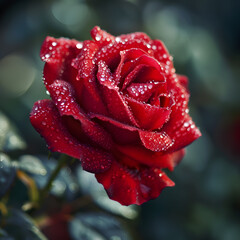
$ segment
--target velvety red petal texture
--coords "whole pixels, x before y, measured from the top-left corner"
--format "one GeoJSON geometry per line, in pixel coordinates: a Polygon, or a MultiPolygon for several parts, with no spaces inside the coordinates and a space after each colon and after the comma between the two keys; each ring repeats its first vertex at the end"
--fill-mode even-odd
{"type": "Polygon", "coordinates": [[[46,85],[47,90],[49,85],[53,83],[56,79],[60,79],[68,81],[75,85],[75,78],[76,80],[77,70],[70,66],[72,61],[81,51],[82,47],[82,43],[77,41],[64,38],[56,39],[52,37],[47,37],[44,42],[41,48],[40,54],[41,58],[45,63],[43,75],[45,85],[46,85]]]}
{"type": "Polygon", "coordinates": [[[160,129],[163,125],[165,123],[168,121],[171,113],[171,109],[169,108],[165,108],[153,106],[149,104],[143,103],[127,97],[126,101],[132,112],[135,117],[136,120],[141,128],[149,130],[160,129]]]}
{"type": "Polygon", "coordinates": [[[140,205],[150,199],[153,199],[159,196],[163,188],[173,186],[175,185],[174,182],[169,179],[164,172],[157,168],[146,168],[144,167],[140,169],[129,169],[117,162],[113,162],[110,169],[104,173],[100,173],[95,175],[98,181],[103,185],[107,192],[110,198],[119,202],[123,205],[127,205],[134,204],[140,205]]]}
{"type": "Polygon", "coordinates": [[[129,161],[131,161],[131,165],[134,166],[139,166],[139,163],[142,164],[152,167],[157,167],[163,169],[163,168],[167,168],[172,171],[177,164],[182,158],[184,155],[184,150],[182,149],[178,151],[171,153],[154,152],[140,147],[132,145],[128,144],[130,145],[116,145],[115,147],[117,155],[118,156],[120,152],[120,157],[124,157],[124,163],[127,155],[129,161]]]}
{"type": "Polygon", "coordinates": [[[61,116],[71,116],[75,119],[81,124],[80,127],[86,136],[99,145],[104,148],[109,150],[112,144],[112,140],[110,134],[103,129],[103,128],[96,123],[90,120],[80,107],[76,102],[74,90],[70,84],[64,81],[56,80],[53,84],[49,86],[49,90],[51,97],[61,116]]]}
{"type": "Polygon", "coordinates": [[[93,173],[106,171],[110,167],[113,160],[111,154],[100,149],[95,148],[81,144],[70,134],[64,125],[60,115],[57,110],[54,104],[51,100],[42,100],[37,102],[36,102],[32,110],[30,118],[32,124],[35,128],[45,139],[48,145],[50,150],[60,152],[81,160],[82,166],[85,170],[93,173]]]}
{"type": "Polygon", "coordinates": [[[172,171],[184,156],[184,148],[202,135],[189,115],[188,103],[189,99],[188,81],[187,77],[175,73],[172,58],[165,46],[160,40],[152,40],[144,33],[139,32],[126,34],[115,37],[96,26],[91,31],[92,40],[80,42],[71,39],[47,37],[42,46],[40,54],[41,58],[45,63],[43,75],[45,84],[52,100],[43,100],[36,102],[30,116],[31,123],[46,141],[51,150],[67,154],[80,160],[84,170],[94,173],[99,183],[103,185],[110,198],[119,202],[124,205],[137,204],[139,205],[151,199],[158,197],[163,188],[175,185],[162,170],[166,168],[172,171]]]}

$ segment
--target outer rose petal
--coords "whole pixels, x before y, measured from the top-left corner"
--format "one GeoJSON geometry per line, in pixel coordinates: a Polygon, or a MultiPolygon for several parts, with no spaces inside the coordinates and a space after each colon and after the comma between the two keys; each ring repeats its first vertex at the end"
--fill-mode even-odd
{"type": "Polygon", "coordinates": [[[167,65],[169,65],[170,68],[173,68],[172,59],[172,58],[169,53],[163,42],[159,40],[153,40],[151,43],[152,48],[154,51],[154,58],[158,60],[158,61],[167,65]]]}
{"type": "Polygon", "coordinates": [[[188,145],[195,140],[201,136],[201,134],[199,130],[195,125],[192,120],[192,119],[188,114],[189,109],[188,108],[188,104],[189,94],[184,87],[182,87],[180,83],[179,84],[178,79],[175,79],[178,81],[173,83],[169,82],[170,87],[174,101],[175,101],[175,105],[172,106],[172,112],[169,121],[163,126],[162,130],[167,132],[170,137],[170,138],[174,140],[174,145],[168,150],[171,151],[175,151],[180,149],[188,145]]]}
{"type": "Polygon", "coordinates": [[[171,153],[154,152],[143,148],[138,146],[124,145],[115,145],[115,151],[119,152],[125,163],[129,163],[132,161],[136,162],[133,166],[138,166],[136,163],[140,163],[151,167],[155,167],[163,169],[163,168],[167,168],[172,171],[176,165],[180,162],[184,155],[184,150],[182,149],[178,151],[171,153]]]}
{"type": "Polygon", "coordinates": [[[124,34],[120,35],[119,37],[121,40],[125,40],[138,39],[142,41],[146,41],[144,42],[149,43],[151,40],[148,35],[142,32],[134,32],[136,33],[124,34]]]}
{"type": "Polygon", "coordinates": [[[103,173],[95,174],[96,177],[99,183],[103,184],[104,187],[108,194],[110,198],[119,202],[123,205],[127,205],[134,204],[140,205],[145,202],[151,199],[158,197],[161,192],[163,188],[172,186],[176,185],[167,177],[167,175],[159,169],[155,168],[146,168],[142,167],[141,169],[130,169],[126,166],[114,161],[109,170],[103,173]]]}
{"type": "Polygon", "coordinates": [[[93,61],[95,55],[99,48],[99,47],[95,42],[91,41],[84,41],[83,44],[83,49],[79,55],[73,60],[72,65],[72,66],[78,70],[77,80],[81,85],[81,92],[78,98],[80,99],[79,101],[86,112],[95,112],[107,115],[107,111],[106,108],[103,103],[99,90],[97,86],[95,73],[96,69],[96,66],[94,60],[93,61]]]}
{"type": "Polygon", "coordinates": [[[51,150],[67,154],[68,155],[81,160],[82,166],[84,170],[94,173],[107,171],[106,170],[110,167],[113,160],[112,156],[108,153],[102,150],[83,145],[78,142],[67,130],[63,124],[62,119],[52,101],[50,100],[43,100],[35,103],[30,116],[30,120],[35,129],[43,136],[51,150]]]}
{"type": "Polygon", "coordinates": [[[92,38],[96,41],[98,45],[103,46],[108,44],[115,39],[115,37],[105,31],[101,29],[99,28],[101,27],[96,26],[91,30],[91,34],[92,38]]]}
{"type": "Polygon", "coordinates": [[[77,103],[74,95],[74,90],[70,84],[64,81],[58,80],[53,83],[53,84],[49,86],[49,91],[54,103],[57,107],[61,116],[71,116],[75,119],[78,120],[81,125],[80,127],[86,136],[90,138],[94,142],[106,149],[110,149],[112,144],[112,140],[109,134],[102,127],[90,120],[86,114],[82,110],[77,103]]]}
{"type": "Polygon", "coordinates": [[[76,57],[80,52],[82,47],[82,43],[75,40],[66,39],[64,38],[56,39],[52,37],[47,37],[42,45],[40,54],[41,58],[45,62],[43,77],[44,75],[44,82],[48,90],[48,85],[51,85],[54,81],[58,79],[62,79],[72,83],[74,85],[76,84],[75,80],[76,78],[77,72],[71,65],[72,59],[76,57]]]}
{"type": "Polygon", "coordinates": [[[188,93],[188,78],[186,76],[177,74],[177,77],[180,83],[185,89],[188,93]]]}
{"type": "Polygon", "coordinates": [[[103,125],[108,131],[112,133],[113,138],[117,144],[137,144],[141,146],[142,145],[146,148],[152,151],[165,151],[172,146],[173,142],[165,132],[153,132],[145,131],[135,127],[124,124],[111,118],[95,114],[91,114],[90,116],[91,118],[95,118],[101,121],[101,125],[103,125]]]}

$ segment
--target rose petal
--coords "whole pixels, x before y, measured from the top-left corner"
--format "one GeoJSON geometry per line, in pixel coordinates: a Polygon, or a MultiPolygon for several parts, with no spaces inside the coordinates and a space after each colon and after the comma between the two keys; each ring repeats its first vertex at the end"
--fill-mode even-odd
{"type": "Polygon", "coordinates": [[[142,142],[144,146],[148,149],[152,151],[157,152],[165,151],[173,145],[173,142],[169,136],[164,132],[155,132],[139,131],[139,134],[142,142]]]}
{"type": "Polygon", "coordinates": [[[169,53],[166,47],[162,41],[158,40],[154,40],[151,42],[151,46],[154,52],[154,58],[158,60],[158,61],[167,65],[169,65],[170,68],[173,68],[172,58],[169,53]]]}
{"type": "Polygon", "coordinates": [[[94,142],[106,149],[110,149],[112,144],[112,140],[109,134],[100,126],[89,119],[79,106],[76,101],[74,91],[71,85],[65,81],[57,80],[53,84],[49,86],[49,91],[52,99],[57,107],[59,112],[61,116],[71,116],[76,120],[80,121],[82,130],[86,136],[87,136],[94,142]]]}
{"type": "Polygon", "coordinates": [[[189,115],[186,115],[184,119],[184,120],[181,121],[181,125],[176,129],[170,133],[169,134],[174,141],[174,145],[167,151],[176,151],[180,149],[185,147],[201,136],[201,132],[200,131],[196,126],[192,119],[189,115]]]}
{"type": "Polygon", "coordinates": [[[108,111],[111,117],[121,122],[136,126],[138,126],[127,105],[124,101],[121,95],[120,95],[118,87],[115,85],[110,74],[110,71],[106,65],[103,61],[100,61],[98,65],[98,70],[97,77],[101,86],[102,94],[104,101],[107,106],[108,111]]]}
{"type": "Polygon", "coordinates": [[[138,132],[137,133],[137,128],[134,127],[127,124],[124,124],[111,118],[101,115],[91,113],[93,114],[89,114],[89,117],[100,124],[102,126],[110,133],[113,138],[114,142],[121,144],[136,143],[137,145],[137,143],[141,144],[138,132]]]}
{"type": "Polygon", "coordinates": [[[98,45],[102,47],[103,46],[107,45],[108,44],[115,39],[115,37],[105,31],[101,29],[99,28],[101,27],[96,26],[91,30],[90,34],[91,33],[92,38],[96,41],[98,45]]]}
{"type": "Polygon", "coordinates": [[[114,78],[117,84],[121,81],[122,78],[126,77],[126,71],[129,72],[129,68],[125,65],[127,61],[129,63],[130,63],[129,67],[131,67],[131,61],[136,59],[145,54],[146,54],[146,52],[140,49],[136,48],[131,48],[126,50],[120,51],[120,55],[121,59],[119,64],[115,72],[115,76],[114,78]],[[125,71],[122,70],[123,66],[125,66],[125,70],[125,71]]]}
{"type": "Polygon", "coordinates": [[[82,47],[82,43],[75,40],[66,39],[64,38],[56,39],[52,37],[47,37],[44,42],[41,48],[40,54],[41,58],[45,63],[43,75],[45,84],[47,89],[49,85],[50,85],[57,79],[62,79],[69,82],[73,84],[76,78],[77,72],[72,66],[71,68],[71,63],[72,59],[76,57],[80,52],[82,47]]]}
{"type": "Polygon", "coordinates": [[[141,146],[142,145],[148,149],[152,150],[153,151],[166,151],[172,145],[172,141],[167,135],[165,132],[153,132],[145,131],[135,127],[124,124],[111,118],[96,114],[91,114],[90,117],[98,119],[101,123],[101,125],[111,133],[115,142],[119,144],[132,144],[141,146]]]}
{"type": "Polygon", "coordinates": [[[157,81],[161,82],[165,81],[165,78],[163,74],[163,69],[157,61],[153,58],[145,54],[146,55],[142,55],[134,60],[125,63],[122,68],[122,79],[125,79],[123,84],[123,88],[125,88],[131,81],[127,78],[134,79],[132,78],[137,78],[137,82],[157,81]]]}
{"type": "Polygon", "coordinates": [[[159,169],[155,168],[146,168],[142,167],[141,169],[131,169],[115,161],[109,170],[102,174],[100,173],[95,175],[99,183],[103,184],[104,187],[108,194],[110,198],[119,202],[123,205],[128,205],[135,204],[140,205],[145,202],[151,199],[158,197],[161,192],[163,188],[167,187],[174,186],[174,182],[171,181],[166,175],[166,174],[159,169]]]}
{"type": "Polygon", "coordinates": [[[149,104],[145,104],[130,98],[126,98],[126,101],[132,112],[141,129],[152,130],[156,129],[160,129],[163,125],[165,123],[169,120],[169,117],[171,113],[171,110],[169,106],[169,108],[165,108],[153,106],[149,104]]]}
{"type": "Polygon", "coordinates": [[[134,32],[136,33],[124,34],[123,34],[118,37],[122,40],[126,40],[125,41],[127,40],[138,39],[142,41],[145,41],[147,43],[151,42],[151,41],[150,37],[146,34],[142,32],[134,32]]]}
{"type": "Polygon", "coordinates": [[[97,62],[101,60],[105,62],[108,65],[112,72],[116,69],[120,62],[120,51],[127,50],[125,49],[137,48],[141,49],[147,53],[151,55],[151,46],[144,41],[142,40],[136,39],[132,39],[124,41],[118,41],[116,37],[115,42],[114,42],[110,44],[103,47],[96,55],[95,61],[97,62]]]}
{"type": "Polygon", "coordinates": [[[46,141],[48,145],[51,150],[66,154],[73,157],[81,160],[82,166],[84,170],[91,172],[103,172],[107,170],[111,165],[113,159],[110,154],[102,150],[95,148],[90,147],[79,143],[67,130],[63,124],[62,119],[57,110],[54,104],[51,100],[42,100],[35,103],[30,116],[30,120],[35,129],[42,135],[46,141]]]}
{"type": "Polygon", "coordinates": [[[184,156],[184,150],[182,149],[178,151],[170,153],[156,152],[151,151],[142,147],[128,144],[129,145],[115,145],[114,150],[115,148],[115,154],[118,159],[119,157],[119,161],[125,162],[127,166],[128,165],[138,166],[139,163],[152,167],[157,167],[163,169],[163,168],[167,168],[172,171],[174,168],[184,156]],[[134,160],[135,164],[131,162],[133,162],[134,160]]]}
{"type": "Polygon", "coordinates": [[[188,92],[188,78],[186,76],[177,74],[177,78],[182,86],[184,87],[187,92],[188,92]]]}
{"type": "Polygon", "coordinates": [[[170,137],[170,138],[174,140],[174,144],[169,150],[169,151],[173,151],[178,150],[186,146],[201,136],[201,134],[199,130],[192,121],[192,119],[188,114],[189,111],[188,106],[189,93],[186,90],[179,82],[175,82],[175,84],[171,86],[171,93],[173,98],[175,102],[171,109],[172,111],[169,121],[163,126],[162,131],[163,131],[167,132],[170,137]]]}
{"type": "Polygon", "coordinates": [[[95,42],[91,41],[84,41],[83,44],[83,49],[80,54],[76,57],[72,63],[72,66],[78,70],[77,80],[83,85],[81,93],[78,97],[81,100],[79,101],[86,112],[94,112],[98,113],[105,114],[107,115],[107,111],[105,107],[97,86],[96,82],[96,78],[95,74],[96,70],[96,66],[94,60],[93,60],[95,55],[99,48],[97,44],[95,42]]]}
{"type": "Polygon", "coordinates": [[[163,75],[157,70],[155,68],[145,64],[141,64],[139,65],[138,65],[128,74],[124,80],[121,90],[123,91],[124,89],[132,83],[157,83],[159,82],[164,83],[165,81],[165,79],[163,75]]]}

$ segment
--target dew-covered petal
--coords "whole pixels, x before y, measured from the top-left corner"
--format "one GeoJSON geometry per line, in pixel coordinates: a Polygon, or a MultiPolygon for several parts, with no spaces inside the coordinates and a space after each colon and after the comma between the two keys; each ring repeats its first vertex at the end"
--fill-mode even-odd
{"type": "Polygon", "coordinates": [[[121,58],[120,57],[120,52],[124,50],[134,48],[138,48],[144,51],[150,55],[151,55],[152,50],[150,50],[151,46],[144,41],[142,40],[137,39],[133,39],[122,41],[119,39],[121,41],[117,41],[117,37],[114,42],[109,44],[109,45],[104,46],[96,55],[95,60],[97,62],[101,60],[103,60],[110,68],[112,72],[115,71],[115,70],[120,62],[121,58]]]}
{"type": "Polygon", "coordinates": [[[129,69],[133,69],[132,65],[132,61],[136,59],[145,54],[146,54],[146,52],[140,49],[136,48],[133,48],[121,51],[120,50],[120,55],[121,59],[119,64],[115,72],[115,76],[114,78],[117,84],[121,81],[121,79],[126,77],[127,73],[131,70],[129,69]]]}
{"type": "Polygon", "coordinates": [[[182,149],[178,151],[170,153],[158,152],[154,152],[142,147],[128,144],[129,145],[121,145],[117,144],[119,145],[115,145],[115,151],[122,159],[123,160],[119,159],[119,161],[123,161],[131,164],[132,165],[136,166],[136,164],[137,163],[152,167],[157,167],[162,169],[167,168],[172,171],[174,168],[184,156],[184,150],[182,149]],[[136,162],[134,165],[133,161],[136,162]],[[127,160],[124,159],[126,158],[127,160]]]}
{"type": "Polygon", "coordinates": [[[118,90],[118,88],[114,78],[110,70],[104,61],[102,61],[102,60],[98,62],[98,67],[97,78],[101,85],[102,84],[108,86],[110,88],[114,88],[118,90]]]}
{"type": "Polygon", "coordinates": [[[172,140],[165,132],[153,132],[143,131],[139,131],[139,134],[142,142],[145,147],[150,150],[156,152],[160,152],[165,151],[173,145],[173,141],[172,140]]]}
{"type": "Polygon", "coordinates": [[[168,151],[175,151],[185,147],[201,136],[201,132],[200,131],[196,126],[192,119],[189,115],[185,115],[184,119],[176,123],[178,126],[178,128],[176,128],[169,133],[174,142],[173,146],[171,148],[170,147],[168,151]]]}
{"type": "Polygon", "coordinates": [[[61,117],[57,109],[54,104],[51,100],[42,100],[35,103],[30,116],[30,120],[33,126],[41,135],[46,141],[50,150],[66,154],[73,157],[81,160],[82,166],[84,170],[95,173],[102,172],[106,171],[111,165],[113,159],[110,154],[100,149],[84,145],[78,142],[69,132],[64,125],[61,117]]]}
{"type": "Polygon", "coordinates": [[[71,65],[72,59],[76,57],[80,52],[82,47],[82,43],[77,41],[63,38],[56,39],[52,37],[47,37],[43,43],[41,48],[40,55],[41,58],[45,63],[43,74],[44,81],[46,88],[50,85],[57,79],[62,79],[69,82],[73,84],[76,78],[77,72],[71,65]]]}
{"type": "Polygon", "coordinates": [[[142,41],[146,41],[144,42],[149,43],[151,41],[150,37],[146,34],[142,32],[134,32],[136,33],[124,34],[123,34],[118,37],[122,40],[127,40],[138,39],[142,41]]]}
{"type": "Polygon", "coordinates": [[[127,99],[126,101],[132,112],[141,129],[152,130],[156,129],[160,129],[163,125],[165,123],[169,120],[170,115],[171,111],[171,108],[164,108],[150,105],[150,104],[143,103],[130,98],[125,98],[127,99]]]}
{"type": "Polygon", "coordinates": [[[188,106],[189,93],[187,91],[184,87],[182,87],[180,83],[176,81],[175,84],[172,84],[171,89],[171,94],[175,102],[175,103],[171,108],[172,112],[169,121],[163,126],[162,130],[166,132],[170,137],[170,138],[174,140],[174,145],[168,150],[171,151],[178,150],[186,146],[201,136],[201,133],[192,120],[192,119],[188,114],[189,111],[188,106]]]}
{"type": "Polygon", "coordinates": [[[105,107],[98,88],[96,81],[96,77],[95,73],[97,69],[96,65],[93,59],[95,55],[99,48],[99,46],[93,41],[88,41],[88,40],[83,42],[83,47],[81,53],[72,61],[72,65],[74,68],[78,70],[77,81],[83,85],[82,87],[81,94],[77,97],[80,99],[79,101],[86,112],[95,112],[103,114],[107,114],[107,111],[105,107]]]}
{"type": "Polygon", "coordinates": [[[166,84],[161,82],[157,82],[151,81],[152,82],[144,83],[132,83],[124,92],[126,97],[127,95],[128,97],[144,103],[148,103],[152,104],[153,98],[157,98],[166,91],[166,84]]]}
{"type": "Polygon", "coordinates": [[[114,141],[119,144],[132,144],[142,146],[152,151],[165,151],[170,147],[172,146],[172,141],[169,137],[165,132],[155,132],[145,131],[136,127],[128,125],[110,118],[101,115],[95,114],[91,114],[90,118],[96,118],[100,123],[106,129],[110,132],[113,137],[114,141]]]}
{"type": "Polygon", "coordinates": [[[130,144],[132,143],[139,144],[137,143],[141,144],[137,128],[121,122],[115,120],[115,119],[101,115],[91,113],[93,114],[89,114],[89,117],[100,124],[102,126],[110,133],[113,138],[114,142],[121,144],[130,144]]]}
{"type": "Polygon", "coordinates": [[[103,30],[98,26],[95,26],[91,31],[91,36],[100,47],[101,45],[101,47],[106,45],[113,41],[115,38],[115,37],[103,30]]]}
{"type": "MultiPolygon", "coordinates": [[[[70,84],[64,81],[58,80],[53,83],[53,84],[49,86],[49,91],[52,99],[55,105],[56,105],[61,116],[72,116],[76,120],[78,120],[81,124],[81,128],[84,134],[88,137],[94,142],[106,149],[110,149],[112,144],[112,140],[109,134],[101,127],[97,124],[90,120],[77,103],[75,97],[74,90],[70,84]]],[[[76,132],[76,129],[73,130],[76,132]]]]}
{"type": "Polygon", "coordinates": [[[98,70],[97,77],[101,86],[101,90],[102,96],[107,107],[109,113],[111,117],[121,122],[136,126],[137,126],[137,124],[131,112],[128,107],[128,106],[124,101],[121,95],[120,95],[118,87],[117,87],[112,79],[112,77],[110,71],[105,63],[106,62],[100,61],[98,65],[98,70]]]}
{"type": "Polygon", "coordinates": [[[182,75],[176,74],[178,80],[180,84],[184,87],[187,92],[188,92],[188,78],[186,76],[182,75]]]}
{"type": "Polygon", "coordinates": [[[157,60],[148,55],[145,54],[133,60],[127,62],[123,65],[122,70],[122,78],[124,78],[123,87],[124,89],[131,81],[131,79],[137,79],[134,81],[139,82],[155,81],[164,82],[165,78],[163,74],[162,74],[164,69],[162,67],[157,60]]]}
{"type": "Polygon", "coordinates": [[[172,58],[169,53],[166,47],[162,41],[158,40],[153,40],[151,43],[151,48],[153,49],[154,53],[154,58],[158,60],[158,61],[167,65],[171,68],[173,68],[172,58]]]}
{"type": "Polygon", "coordinates": [[[141,65],[137,65],[125,78],[123,82],[121,90],[123,91],[126,88],[132,83],[164,83],[165,79],[163,75],[157,70],[153,67],[145,64],[139,64],[141,65]]]}
{"type": "Polygon", "coordinates": [[[151,199],[158,197],[161,192],[163,188],[167,187],[174,186],[174,182],[171,181],[164,172],[159,169],[155,168],[149,168],[141,167],[141,169],[131,169],[120,163],[115,161],[111,166],[109,170],[103,173],[95,174],[96,177],[99,183],[103,184],[104,187],[110,198],[119,202],[123,205],[128,205],[135,204],[140,205],[145,202],[151,199]]]}

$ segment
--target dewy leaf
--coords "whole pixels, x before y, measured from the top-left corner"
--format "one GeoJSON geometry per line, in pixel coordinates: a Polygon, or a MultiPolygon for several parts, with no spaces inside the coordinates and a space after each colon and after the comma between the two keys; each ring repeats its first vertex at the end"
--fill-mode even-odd
{"type": "Polygon", "coordinates": [[[5,220],[4,230],[11,236],[15,239],[20,240],[25,240],[29,239],[36,240],[47,240],[47,239],[40,231],[34,223],[32,219],[22,211],[15,209],[11,209],[9,212],[8,216],[5,220]]]}
{"type": "Polygon", "coordinates": [[[138,215],[138,206],[133,205],[129,206],[124,206],[117,202],[110,199],[109,198],[107,194],[102,185],[98,183],[94,175],[85,171],[83,171],[81,167],[78,167],[76,173],[78,182],[83,193],[87,195],[90,195],[95,203],[100,207],[105,210],[111,213],[124,217],[128,219],[135,219],[138,215]]]}
{"type": "Polygon", "coordinates": [[[13,165],[8,156],[2,153],[0,153],[0,199],[5,194],[11,185],[14,179],[15,175],[15,169],[13,166],[13,165]]]}
{"type": "MultiPolygon", "coordinates": [[[[79,188],[78,189],[78,185],[71,175],[71,171],[69,168],[63,167],[60,172],[56,178],[53,182],[52,189],[51,187],[50,193],[54,195],[55,196],[60,197],[64,196],[69,200],[73,199],[77,193],[79,188]]],[[[48,159],[48,157],[44,156],[39,156],[38,159],[41,163],[43,166],[42,170],[45,169],[45,174],[40,174],[30,173],[30,174],[35,181],[37,185],[40,189],[44,187],[46,184],[53,170],[56,168],[57,162],[55,159],[48,159]]]]}
{"type": "Polygon", "coordinates": [[[45,176],[47,174],[47,170],[46,169],[39,158],[35,156],[29,155],[24,155],[19,158],[19,161],[14,162],[17,168],[23,171],[25,171],[32,174],[45,176]]]}
{"type": "Polygon", "coordinates": [[[69,231],[73,240],[77,240],[81,239],[88,240],[96,239],[101,240],[128,240],[130,239],[128,235],[124,230],[119,222],[114,218],[108,215],[99,213],[80,213],[82,214],[78,214],[70,221],[69,226],[69,231]]]}
{"type": "Polygon", "coordinates": [[[15,239],[11,237],[2,229],[0,229],[0,239],[3,240],[13,240],[15,239]]]}
{"type": "Polygon", "coordinates": [[[3,151],[8,151],[20,149],[24,149],[26,146],[26,144],[22,138],[20,137],[15,128],[10,122],[6,116],[1,112],[0,113],[0,150],[3,151]]]}

